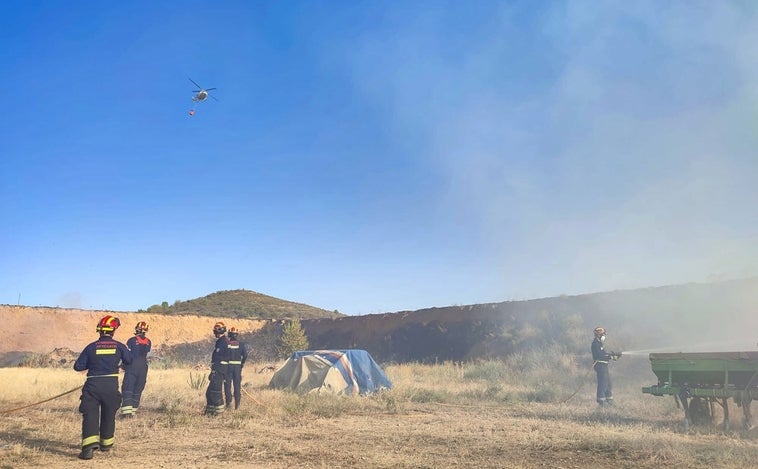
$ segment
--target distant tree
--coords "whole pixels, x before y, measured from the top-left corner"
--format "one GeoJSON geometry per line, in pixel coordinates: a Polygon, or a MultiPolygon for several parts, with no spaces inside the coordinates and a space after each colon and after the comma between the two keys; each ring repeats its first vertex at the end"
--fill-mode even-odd
{"type": "Polygon", "coordinates": [[[293,352],[301,350],[307,350],[309,346],[308,340],[299,320],[295,319],[285,323],[282,332],[277,350],[281,358],[285,358],[291,355],[293,352]]]}
{"type": "Polygon", "coordinates": [[[164,314],[169,312],[170,308],[168,302],[165,301],[160,304],[161,305],[155,304],[151,306],[147,309],[148,314],[149,313],[158,314],[164,314]]]}

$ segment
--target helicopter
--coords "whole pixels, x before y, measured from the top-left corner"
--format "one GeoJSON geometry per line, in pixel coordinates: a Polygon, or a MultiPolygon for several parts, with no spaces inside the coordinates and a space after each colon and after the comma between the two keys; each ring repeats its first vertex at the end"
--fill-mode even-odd
{"type": "MultiPolygon", "coordinates": [[[[217,89],[215,88],[203,88],[193,80],[188,77],[188,78],[198,89],[192,91],[196,94],[191,98],[193,102],[197,103],[205,101],[209,96],[218,102],[218,99],[214,96],[209,94],[209,91],[217,89]]],[[[193,116],[195,112],[194,107],[189,111],[189,115],[193,116]]]]}

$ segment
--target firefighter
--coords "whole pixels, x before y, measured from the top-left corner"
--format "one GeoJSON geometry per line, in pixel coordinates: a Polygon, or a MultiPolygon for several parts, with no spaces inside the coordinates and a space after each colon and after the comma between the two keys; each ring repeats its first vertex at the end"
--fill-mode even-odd
{"type": "Polygon", "coordinates": [[[230,408],[232,397],[232,384],[234,388],[234,410],[239,408],[241,397],[241,371],[247,358],[247,352],[245,344],[238,340],[239,330],[235,327],[231,327],[228,332],[228,346],[229,352],[228,371],[226,380],[224,384],[224,391],[226,404],[226,408],[230,408]]]}
{"type": "Polygon", "coordinates": [[[596,397],[597,401],[600,406],[613,405],[614,403],[612,392],[612,385],[608,367],[611,360],[617,360],[621,355],[621,353],[607,352],[604,347],[605,346],[606,332],[603,327],[596,327],[594,330],[594,339],[591,346],[592,357],[594,362],[592,367],[595,369],[597,378],[597,388],[596,397]]]}
{"type": "Polygon", "coordinates": [[[142,392],[145,387],[148,370],[147,356],[151,349],[151,340],[145,335],[149,328],[148,324],[144,321],[139,321],[135,327],[135,335],[127,340],[126,345],[129,349],[132,355],[132,364],[124,366],[125,373],[122,384],[122,393],[123,401],[121,409],[121,418],[130,418],[134,416],[139,406],[142,392]]]}
{"type": "Polygon", "coordinates": [[[213,329],[213,333],[216,340],[211,359],[211,372],[209,376],[209,384],[206,393],[206,403],[205,415],[214,416],[225,411],[223,390],[228,368],[228,341],[226,335],[227,328],[223,322],[215,322],[213,329]]]}
{"type": "Polygon", "coordinates": [[[115,416],[121,404],[118,379],[119,368],[121,364],[129,365],[132,360],[130,351],[125,345],[113,339],[114,332],[120,325],[119,318],[107,314],[98,323],[96,329],[100,335],[99,339],[86,346],[74,364],[74,370],[79,371],[87,370],[87,379],[82,389],[79,410],[83,415],[82,426],[82,448],[78,458],[83,459],[93,459],[94,450],[98,448],[102,451],[109,451],[115,442],[115,416]]]}

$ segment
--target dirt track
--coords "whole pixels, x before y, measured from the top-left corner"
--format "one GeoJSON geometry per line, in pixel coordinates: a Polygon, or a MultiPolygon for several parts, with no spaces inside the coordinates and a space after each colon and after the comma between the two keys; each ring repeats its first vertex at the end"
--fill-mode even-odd
{"type": "Polygon", "coordinates": [[[211,338],[213,323],[218,320],[224,321],[228,327],[235,326],[243,333],[255,331],[263,327],[269,321],[226,318],[211,318],[195,316],[172,316],[106,311],[96,311],[73,309],[0,305],[0,317],[7,328],[7,332],[0,343],[0,354],[15,352],[25,352],[46,353],[58,348],[68,348],[78,352],[97,337],[96,326],[99,319],[106,314],[116,315],[120,320],[122,325],[116,333],[115,338],[124,342],[133,334],[133,327],[139,321],[147,321],[150,327],[149,334],[156,350],[163,346],[193,342],[211,338]]]}

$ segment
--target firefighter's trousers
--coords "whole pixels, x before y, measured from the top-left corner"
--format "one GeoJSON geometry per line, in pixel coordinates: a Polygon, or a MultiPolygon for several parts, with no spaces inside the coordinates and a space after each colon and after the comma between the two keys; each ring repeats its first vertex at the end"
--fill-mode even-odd
{"type": "Polygon", "coordinates": [[[607,363],[601,363],[599,362],[594,365],[597,377],[597,388],[596,397],[598,403],[602,404],[613,400],[611,378],[609,372],[609,368],[607,363]]]}
{"type": "Polygon", "coordinates": [[[238,409],[240,404],[241,396],[241,375],[242,365],[235,364],[228,365],[227,377],[224,386],[224,391],[226,404],[227,408],[231,406],[232,394],[232,387],[233,385],[234,408],[238,409]]]}
{"type": "Polygon", "coordinates": [[[123,401],[121,409],[121,415],[130,415],[134,414],[140,405],[141,395],[145,387],[148,370],[147,363],[140,365],[133,365],[126,368],[122,385],[122,393],[123,401]]]}
{"type": "Polygon", "coordinates": [[[224,412],[225,408],[224,403],[223,388],[227,371],[227,365],[215,365],[209,376],[209,384],[206,393],[206,399],[207,403],[205,411],[206,415],[213,415],[224,412]]]}
{"type": "Polygon", "coordinates": [[[80,401],[79,411],[83,414],[82,427],[82,449],[97,447],[106,448],[112,446],[115,440],[115,420],[116,414],[121,404],[121,395],[118,388],[118,375],[103,377],[89,377],[84,384],[80,401]]]}

